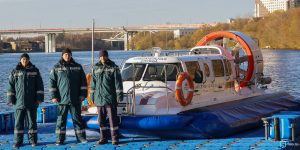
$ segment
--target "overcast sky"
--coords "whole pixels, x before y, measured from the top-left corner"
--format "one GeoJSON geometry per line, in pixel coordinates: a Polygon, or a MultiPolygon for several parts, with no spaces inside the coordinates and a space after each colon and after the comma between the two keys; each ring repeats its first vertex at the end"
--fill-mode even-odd
{"type": "Polygon", "coordinates": [[[177,23],[185,24],[194,23],[205,23],[224,22],[229,18],[253,16],[254,10],[254,0],[0,0],[0,29],[13,29],[36,28],[60,28],[83,27],[90,27],[93,18],[95,19],[96,27],[108,27],[131,26],[138,26],[154,24],[177,23]]]}

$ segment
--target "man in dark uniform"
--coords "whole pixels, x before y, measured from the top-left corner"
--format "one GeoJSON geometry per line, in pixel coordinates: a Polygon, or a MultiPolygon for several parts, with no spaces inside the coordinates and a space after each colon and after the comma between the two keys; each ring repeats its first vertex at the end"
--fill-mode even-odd
{"type": "Polygon", "coordinates": [[[112,144],[117,145],[119,141],[118,132],[118,125],[117,106],[117,102],[123,100],[123,89],[122,80],[119,68],[115,63],[108,58],[108,53],[106,50],[100,51],[100,62],[94,65],[93,72],[91,83],[91,98],[97,107],[98,113],[98,119],[100,128],[101,136],[100,140],[95,144],[97,145],[102,144],[106,144],[108,141],[109,128],[107,128],[106,123],[106,116],[109,115],[109,121],[112,140],[112,144]]]}
{"type": "Polygon", "coordinates": [[[21,55],[20,60],[16,67],[11,73],[9,77],[9,81],[7,94],[8,98],[8,104],[13,105],[15,109],[15,113],[14,140],[15,144],[12,146],[16,148],[19,147],[23,144],[24,128],[24,123],[25,117],[27,117],[28,125],[28,133],[29,141],[33,147],[37,145],[37,124],[36,120],[37,112],[37,108],[40,103],[44,101],[44,91],[43,82],[38,68],[36,68],[30,61],[29,54],[25,53],[21,55]]]}
{"type": "Polygon", "coordinates": [[[81,65],[75,62],[72,57],[72,53],[70,49],[64,49],[62,52],[62,57],[58,63],[53,68],[50,73],[50,89],[49,89],[53,103],[58,103],[58,114],[56,128],[56,145],[60,145],[64,144],[66,133],[66,125],[68,110],[70,110],[72,117],[75,132],[78,143],[85,143],[88,141],[86,140],[85,125],[81,116],[81,104],[87,95],[87,83],[84,71],[81,65]]]}

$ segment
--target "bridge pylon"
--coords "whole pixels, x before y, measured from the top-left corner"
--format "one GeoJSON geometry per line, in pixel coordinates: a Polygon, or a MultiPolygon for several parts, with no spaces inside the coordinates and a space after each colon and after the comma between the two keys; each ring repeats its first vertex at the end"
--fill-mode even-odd
{"type": "Polygon", "coordinates": [[[45,35],[45,52],[47,53],[51,53],[56,52],[56,39],[55,41],[56,37],[56,34],[54,33],[49,33],[45,35]]]}

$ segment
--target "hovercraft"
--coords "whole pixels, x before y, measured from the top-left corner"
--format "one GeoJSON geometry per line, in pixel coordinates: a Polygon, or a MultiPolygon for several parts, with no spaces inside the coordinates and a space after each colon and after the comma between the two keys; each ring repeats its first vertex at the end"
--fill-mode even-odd
{"type": "MultiPolygon", "coordinates": [[[[208,138],[229,136],[235,133],[251,129],[257,127],[261,124],[261,118],[266,117],[283,110],[299,110],[300,102],[286,92],[271,91],[267,89],[267,84],[271,83],[271,77],[264,77],[263,68],[264,67],[262,54],[256,42],[246,35],[240,32],[232,31],[220,31],[211,33],[207,35],[199,41],[195,47],[188,51],[181,51],[167,52],[156,50],[151,53],[138,57],[134,57],[126,60],[122,67],[121,71],[125,96],[124,101],[118,104],[118,114],[120,118],[120,127],[122,135],[131,136],[153,136],[177,138],[208,138]]],[[[95,108],[89,100],[90,105],[87,112],[83,112],[83,116],[89,129],[99,129],[95,108]]],[[[72,127],[72,122],[69,118],[67,126],[72,127]]]]}

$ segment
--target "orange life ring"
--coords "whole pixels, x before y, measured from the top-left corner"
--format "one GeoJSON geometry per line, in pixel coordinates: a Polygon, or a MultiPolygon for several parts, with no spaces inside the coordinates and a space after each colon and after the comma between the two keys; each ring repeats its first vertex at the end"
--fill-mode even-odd
{"type": "Polygon", "coordinates": [[[176,89],[175,93],[176,99],[182,106],[185,106],[191,103],[193,97],[194,89],[194,85],[192,80],[188,73],[184,72],[183,72],[179,74],[177,79],[176,82],[176,89]],[[188,86],[188,91],[187,98],[184,98],[184,96],[182,90],[182,85],[184,80],[187,80],[188,86]]]}
{"type": "Polygon", "coordinates": [[[90,83],[92,79],[92,75],[93,74],[89,73],[86,75],[87,85],[87,93],[88,97],[87,95],[88,103],[90,106],[95,106],[93,102],[91,101],[90,96],[90,83]]]}

